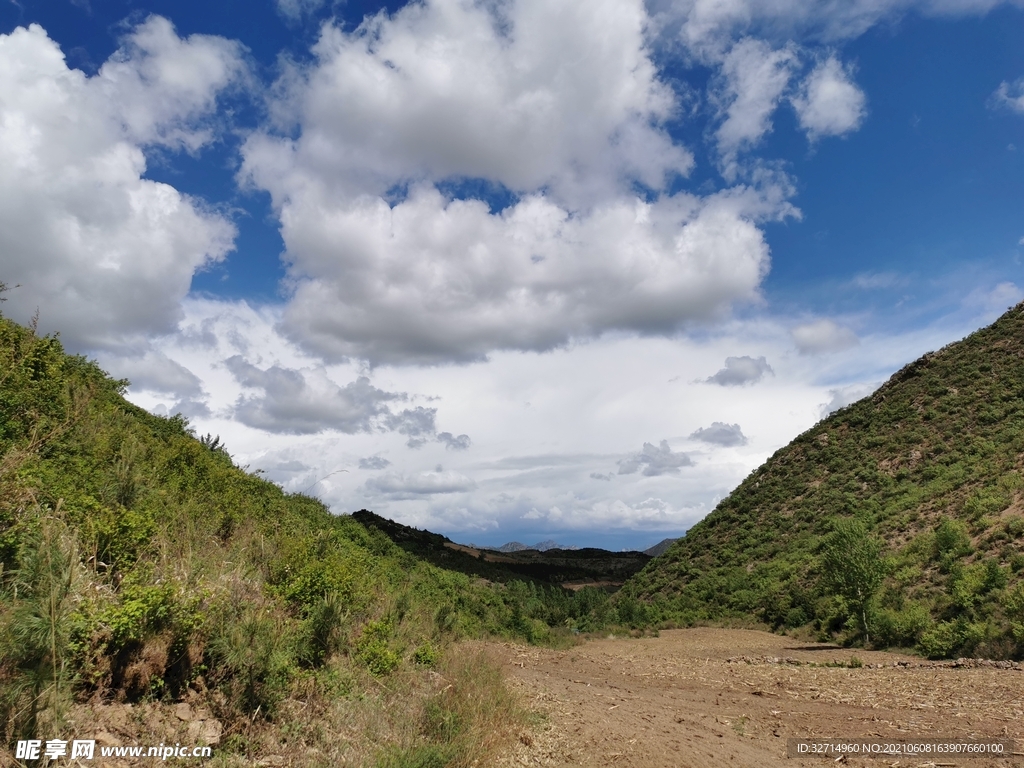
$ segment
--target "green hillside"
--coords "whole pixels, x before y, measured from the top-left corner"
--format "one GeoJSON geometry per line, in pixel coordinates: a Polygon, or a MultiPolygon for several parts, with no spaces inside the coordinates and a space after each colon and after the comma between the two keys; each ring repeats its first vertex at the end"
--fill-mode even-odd
{"type": "MultiPolygon", "coordinates": [[[[78,707],[120,702],[168,705],[181,701],[211,712],[224,729],[217,741],[222,764],[249,764],[261,755],[306,749],[303,765],[466,765],[482,759],[521,718],[495,670],[471,654],[445,651],[459,638],[494,635],[546,643],[571,634],[572,627],[615,619],[607,597],[511,581],[504,585],[429,564],[349,516],[333,516],[317,499],[291,494],[235,465],[217,437],[196,437],[182,417],[160,418],[131,405],[122,396],[126,383],[112,380],[86,359],[65,354],[60,343],[0,317],[0,736],[5,744],[17,738],[51,738],[65,733],[78,707]]],[[[141,743],[155,734],[139,733],[141,743]]]]}
{"type": "Polygon", "coordinates": [[[906,366],[870,397],[834,413],[775,454],[671,548],[625,585],[623,593],[654,605],[664,619],[684,623],[731,620],[759,620],[778,630],[810,626],[820,635],[879,645],[915,647],[929,656],[982,655],[1019,658],[1024,650],[1024,305],[1018,305],[988,327],[906,366]]]}

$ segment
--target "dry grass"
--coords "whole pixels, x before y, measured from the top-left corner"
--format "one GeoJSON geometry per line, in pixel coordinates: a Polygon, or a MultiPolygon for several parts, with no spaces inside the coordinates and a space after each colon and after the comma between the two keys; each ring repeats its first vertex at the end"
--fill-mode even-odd
{"type": "Polygon", "coordinates": [[[528,714],[509,690],[499,667],[474,642],[449,646],[433,669],[404,664],[392,675],[378,679],[344,656],[333,658],[323,669],[299,675],[271,721],[257,717],[245,724],[215,719],[224,704],[218,691],[192,691],[186,703],[168,704],[152,701],[131,705],[94,702],[74,706],[69,726],[75,738],[98,738],[104,743],[124,745],[208,741],[204,734],[217,733],[211,767],[232,768],[255,765],[311,768],[337,766],[348,768],[478,768],[495,764],[511,742],[527,731],[528,714]]]}

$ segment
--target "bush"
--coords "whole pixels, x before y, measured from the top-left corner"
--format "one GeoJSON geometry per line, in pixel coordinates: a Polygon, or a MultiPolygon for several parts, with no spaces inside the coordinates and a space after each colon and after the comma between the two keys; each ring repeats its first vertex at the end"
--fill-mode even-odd
{"type": "Polygon", "coordinates": [[[324,597],[309,607],[303,626],[302,646],[299,650],[300,661],[309,666],[319,667],[333,654],[342,648],[344,641],[344,628],[348,619],[348,611],[344,610],[342,600],[335,592],[324,597]]]}
{"type": "Polygon", "coordinates": [[[428,667],[432,667],[437,664],[439,657],[438,651],[428,642],[416,649],[413,658],[416,664],[428,667]]]}
{"type": "Polygon", "coordinates": [[[918,648],[927,658],[934,659],[950,658],[970,655],[974,650],[986,637],[986,626],[978,623],[969,623],[965,620],[960,619],[955,621],[938,623],[923,633],[918,644],[918,648]]]}
{"type": "Polygon", "coordinates": [[[207,664],[211,672],[211,678],[224,690],[233,709],[250,716],[259,711],[272,716],[277,705],[287,694],[290,673],[294,663],[290,627],[284,619],[269,608],[258,605],[244,604],[221,611],[213,625],[207,648],[207,664]]]}
{"type": "Polygon", "coordinates": [[[920,604],[914,603],[905,605],[901,610],[894,610],[890,608],[877,609],[873,614],[871,620],[877,643],[883,646],[894,646],[908,648],[915,647],[922,633],[931,623],[929,612],[926,607],[920,604]]]}
{"type": "Polygon", "coordinates": [[[392,624],[386,620],[368,622],[363,629],[362,635],[356,645],[357,656],[374,676],[385,676],[397,669],[401,662],[401,657],[389,647],[388,641],[392,633],[392,624]]]}
{"type": "Polygon", "coordinates": [[[27,533],[20,548],[17,568],[7,579],[8,592],[0,604],[0,672],[5,679],[0,695],[0,726],[6,738],[16,735],[33,738],[41,730],[56,734],[70,702],[74,673],[71,663],[75,603],[83,586],[84,578],[74,540],[63,523],[47,518],[27,533]]]}

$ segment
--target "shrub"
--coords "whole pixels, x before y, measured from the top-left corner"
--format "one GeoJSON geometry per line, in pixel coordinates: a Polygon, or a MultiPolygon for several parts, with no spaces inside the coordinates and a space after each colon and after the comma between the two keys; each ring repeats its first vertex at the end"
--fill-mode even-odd
{"type": "Polygon", "coordinates": [[[416,664],[428,667],[432,667],[436,665],[440,655],[434,646],[427,642],[416,649],[413,658],[416,664]]]}
{"type": "Polygon", "coordinates": [[[885,646],[893,646],[910,648],[915,646],[921,634],[931,623],[931,618],[926,607],[918,603],[906,604],[900,611],[889,608],[877,609],[872,616],[872,626],[876,636],[876,643],[885,646]]]}
{"type": "Polygon", "coordinates": [[[392,626],[389,620],[369,621],[364,627],[360,638],[356,646],[356,655],[374,676],[385,676],[397,669],[401,662],[401,657],[389,647],[388,641],[392,633],[392,626]]]}
{"type": "Polygon", "coordinates": [[[330,593],[309,607],[303,626],[302,646],[299,651],[299,658],[309,666],[319,667],[333,654],[341,649],[344,641],[344,629],[349,616],[338,593],[330,593]]]}
{"type": "Polygon", "coordinates": [[[986,628],[983,624],[970,623],[963,619],[959,619],[955,621],[943,622],[935,625],[923,633],[918,644],[919,650],[930,659],[937,659],[968,655],[986,638],[986,628]]]}
{"type": "Polygon", "coordinates": [[[70,664],[75,605],[84,584],[84,575],[74,540],[62,521],[45,517],[39,524],[28,531],[20,547],[17,568],[9,577],[7,584],[9,591],[0,607],[0,674],[7,678],[0,694],[0,726],[7,737],[17,734],[32,737],[42,728],[56,734],[70,701],[74,672],[70,664]]]}
{"type": "Polygon", "coordinates": [[[269,608],[250,604],[243,604],[220,609],[213,622],[207,648],[207,661],[211,678],[224,690],[233,709],[250,716],[259,711],[272,716],[277,704],[286,696],[293,661],[291,629],[284,619],[269,608]]]}

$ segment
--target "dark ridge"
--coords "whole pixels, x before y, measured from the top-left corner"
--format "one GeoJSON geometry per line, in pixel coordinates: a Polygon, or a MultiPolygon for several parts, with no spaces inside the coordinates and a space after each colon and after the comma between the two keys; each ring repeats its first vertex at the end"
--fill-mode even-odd
{"type": "Polygon", "coordinates": [[[637,552],[613,552],[597,548],[499,551],[459,544],[442,535],[406,526],[362,509],[351,516],[368,528],[379,530],[398,546],[417,557],[440,567],[501,583],[517,579],[572,588],[590,585],[614,589],[643,568],[650,559],[648,554],[637,552]]]}

